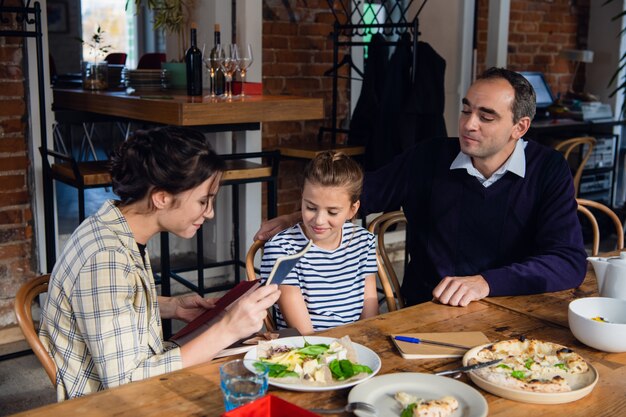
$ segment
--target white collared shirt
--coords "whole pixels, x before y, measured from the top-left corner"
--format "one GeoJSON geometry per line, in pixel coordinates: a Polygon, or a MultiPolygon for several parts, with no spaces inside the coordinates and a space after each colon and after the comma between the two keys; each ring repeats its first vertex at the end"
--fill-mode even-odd
{"type": "Polygon", "coordinates": [[[501,167],[488,178],[486,178],[473,166],[471,157],[461,152],[460,152],[450,166],[450,170],[457,169],[466,169],[469,175],[476,177],[480,182],[486,188],[492,185],[501,178],[509,171],[524,179],[526,168],[525,153],[525,149],[528,142],[520,138],[517,142],[514,151],[501,167]]]}

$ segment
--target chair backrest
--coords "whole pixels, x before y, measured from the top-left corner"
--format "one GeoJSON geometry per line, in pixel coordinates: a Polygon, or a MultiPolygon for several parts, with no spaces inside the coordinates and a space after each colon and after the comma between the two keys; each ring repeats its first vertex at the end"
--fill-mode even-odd
{"type": "Polygon", "coordinates": [[[21,286],[16,296],[14,309],[18,323],[29,345],[43,366],[52,384],[56,387],[56,365],[40,340],[32,318],[32,305],[34,300],[39,294],[47,292],[50,275],[46,274],[32,279],[21,286]]]}
{"type": "Polygon", "coordinates": [[[166,55],[163,53],[147,53],[142,55],[137,65],[137,69],[161,69],[161,63],[166,61],[166,55]]]}
{"type": "Polygon", "coordinates": [[[553,148],[563,153],[565,158],[575,170],[575,173],[573,179],[575,190],[575,195],[578,196],[578,192],[583,170],[591,154],[596,143],[596,139],[592,137],[577,137],[559,142],[553,148]],[[577,148],[579,153],[575,155],[576,160],[573,162],[569,155],[577,148]],[[582,159],[580,159],[580,155],[582,155],[582,159]]]}
{"type": "MultiPolygon", "coordinates": [[[[255,240],[249,249],[246,256],[246,275],[248,281],[252,281],[257,279],[256,272],[254,265],[254,260],[256,255],[258,251],[264,247],[266,241],[255,240]]],[[[266,326],[267,331],[276,331],[276,325],[273,318],[273,310],[274,309],[270,308],[267,315],[264,320],[265,328],[266,326]]]]}
{"type": "Polygon", "coordinates": [[[114,53],[109,53],[105,58],[105,62],[106,60],[108,64],[119,65],[125,65],[127,57],[127,53],[116,52],[114,53]]]}
{"type": "Polygon", "coordinates": [[[383,214],[372,221],[368,228],[371,233],[376,233],[378,237],[377,248],[377,257],[378,275],[389,311],[394,311],[398,309],[404,308],[405,304],[400,292],[400,284],[385,246],[385,233],[390,226],[400,223],[407,223],[406,217],[402,211],[394,211],[383,214]]]}
{"type": "Polygon", "coordinates": [[[602,212],[610,218],[614,226],[617,237],[616,250],[622,250],[624,246],[624,233],[623,226],[618,216],[608,207],[601,203],[590,200],[577,198],[578,207],[578,211],[584,214],[588,219],[592,228],[593,237],[592,256],[597,256],[599,253],[600,229],[596,218],[589,208],[592,208],[602,212]]]}

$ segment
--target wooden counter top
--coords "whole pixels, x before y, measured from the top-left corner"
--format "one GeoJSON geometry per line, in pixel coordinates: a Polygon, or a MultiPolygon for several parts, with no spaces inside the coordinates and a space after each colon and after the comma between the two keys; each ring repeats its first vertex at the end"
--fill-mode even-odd
{"type": "Polygon", "coordinates": [[[323,99],[313,98],[293,96],[252,95],[230,101],[206,97],[194,97],[168,92],[157,92],[138,95],[129,95],[121,91],[92,91],[80,89],[53,89],[53,108],[89,112],[105,115],[128,118],[142,121],[181,126],[197,126],[271,122],[276,121],[298,121],[324,119],[323,99]]]}

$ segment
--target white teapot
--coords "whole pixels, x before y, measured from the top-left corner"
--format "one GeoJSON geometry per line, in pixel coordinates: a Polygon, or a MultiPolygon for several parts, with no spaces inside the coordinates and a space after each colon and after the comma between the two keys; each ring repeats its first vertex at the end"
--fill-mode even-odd
{"type": "Polygon", "coordinates": [[[621,252],[619,257],[611,257],[607,258],[595,257],[586,258],[593,266],[597,279],[598,289],[601,297],[605,297],[616,298],[626,300],[626,252],[621,252]]]}

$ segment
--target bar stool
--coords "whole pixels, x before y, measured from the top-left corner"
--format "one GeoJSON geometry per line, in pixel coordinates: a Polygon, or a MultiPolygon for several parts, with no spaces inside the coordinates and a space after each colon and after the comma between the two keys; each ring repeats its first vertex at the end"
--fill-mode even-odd
{"type": "MultiPolygon", "coordinates": [[[[93,188],[102,188],[111,186],[112,184],[109,165],[110,161],[106,160],[78,162],[70,155],[64,154],[41,147],[39,148],[44,164],[43,168],[45,175],[49,176],[53,179],[76,188],[78,192],[79,214],[79,223],[85,219],[85,190],[93,188]],[[51,157],[60,161],[51,164],[49,158],[51,157]]],[[[53,204],[53,201],[47,201],[46,204],[53,204]]]]}
{"type": "MultiPolygon", "coordinates": [[[[245,259],[240,250],[240,227],[239,210],[240,206],[239,193],[239,186],[252,183],[267,183],[267,206],[268,218],[274,218],[277,213],[277,194],[278,170],[280,154],[277,150],[260,152],[220,155],[226,161],[226,168],[222,175],[221,186],[232,186],[233,247],[230,259],[218,261],[206,260],[204,256],[203,227],[196,232],[196,258],[194,267],[185,266],[181,267],[172,266],[169,253],[169,235],[166,231],[160,234],[161,252],[161,272],[155,275],[155,281],[161,284],[161,294],[165,296],[171,295],[170,278],[200,295],[229,289],[241,281],[241,269],[246,267],[245,259]],[[220,285],[206,286],[205,282],[204,269],[234,265],[234,282],[220,285]],[[197,284],[181,276],[180,273],[193,271],[197,270],[197,284]],[[253,158],[265,158],[263,163],[249,162],[253,158]]],[[[171,335],[171,323],[164,320],[163,326],[164,334],[171,335]]]]}
{"type": "Polygon", "coordinates": [[[357,158],[365,153],[365,146],[357,146],[338,144],[334,141],[336,133],[348,133],[347,130],[321,127],[318,133],[318,139],[316,143],[303,144],[291,146],[279,146],[278,149],[280,151],[281,157],[299,159],[313,159],[320,153],[328,150],[339,151],[351,157],[356,157],[357,158]],[[332,138],[330,142],[325,142],[323,139],[325,133],[331,133],[332,138]]]}

